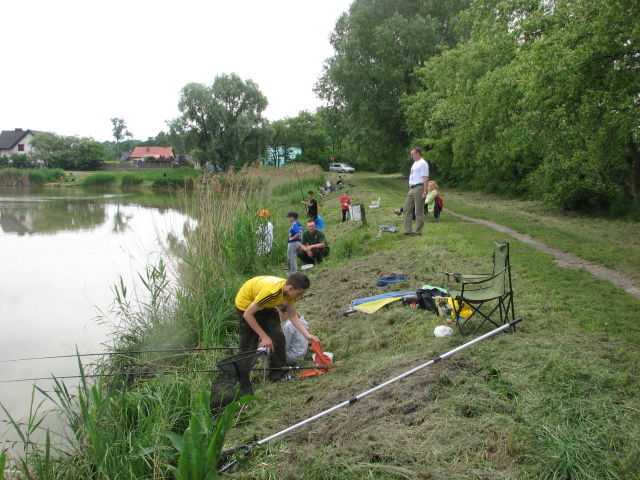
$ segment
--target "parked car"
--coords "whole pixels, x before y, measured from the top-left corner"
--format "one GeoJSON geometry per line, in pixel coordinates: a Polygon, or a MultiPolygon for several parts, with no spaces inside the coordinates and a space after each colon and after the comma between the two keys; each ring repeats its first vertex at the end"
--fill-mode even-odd
{"type": "Polygon", "coordinates": [[[351,173],[356,172],[354,168],[344,163],[332,163],[329,168],[330,173],[331,172],[346,173],[351,173]]]}

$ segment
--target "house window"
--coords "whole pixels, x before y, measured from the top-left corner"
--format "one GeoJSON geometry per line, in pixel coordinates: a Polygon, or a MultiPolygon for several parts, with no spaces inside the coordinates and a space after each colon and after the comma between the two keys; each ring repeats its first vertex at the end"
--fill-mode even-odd
{"type": "Polygon", "coordinates": [[[23,152],[25,149],[25,145],[23,144],[18,144],[18,150],[19,152],[23,152]]]}

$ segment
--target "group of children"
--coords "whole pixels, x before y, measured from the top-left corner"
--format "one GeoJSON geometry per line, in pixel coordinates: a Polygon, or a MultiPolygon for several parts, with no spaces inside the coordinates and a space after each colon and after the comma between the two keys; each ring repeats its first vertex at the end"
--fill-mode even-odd
{"type": "MultiPolygon", "coordinates": [[[[308,331],[309,326],[304,317],[298,315],[296,308],[296,300],[302,297],[310,286],[310,279],[303,273],[297,271],[297,252],[291,247],[299,243],[303,234],[301,224],[297,221],[298,213],[292,211],[286,215],[292,224],[289,236],[288,258],[290,273],[287,279],[270,276],[261,276],[250,279],[239,290],[235,300],[236,312],[239,324],[240,352],[255,350],[259,347],[264,347],[270,351],[269,365],[271,369],[269,375],[270,381],[279,381],[285,374],[285,370],[280,369],[286,365],[294,365],[304,357],[310,344],[320,340],[308,331]]],[[[438,193],[438,184],[434,181],[428,181],[428,192],[425,202],[425,214],[433,215],[435,198],[438,193]]],[[[307,214],[313,224],[312,214],[318,219],[319,207],[312,191],[308,191],[309,201],[302,201],[307,207],[307,214]]],[[[342,211],[342,222],[346,221],[351,200],[346,189],[340,199],[342,211]]],[[[269,249],[274,227],[268,222],[265,233],[270,236],[269,249]]],[[[270,216],[268,210],[261,210],[257,215],[265,220],[270,216]]],[[[269,250],[264,245],[259,244],[261,254],[269,250]]],[[[399,216],[403,210],[394,210],[399,216]]]]}

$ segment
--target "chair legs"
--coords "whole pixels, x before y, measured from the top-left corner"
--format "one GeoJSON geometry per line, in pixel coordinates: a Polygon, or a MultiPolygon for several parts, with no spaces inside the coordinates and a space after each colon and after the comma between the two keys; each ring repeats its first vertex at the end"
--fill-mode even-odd
{"type": "MultiPolygon", "coordinates": [[[[515,315],[512,292],[510,292],[497,300],[497,303],[487,315],[479,309],[487,302],[483,302],[476,305],[471,303],[466,302],[472,310],[472,314],[464,320],[460,320],[459,314],[463,304],[462,300],[452,302],[454,307],[452,313],[454,316],[458,331],[462,335],[462,329],[477,313],[482,319],[472,333],[473,336],[488,321],[497,328],[510,322],[515,320],[515,315]],[[497,310],[499,313],[499,320],[500,324],[496,323],[492,317],[497,310]]],[[[515,324],[508,331],[515,334],[515,324]]]]}

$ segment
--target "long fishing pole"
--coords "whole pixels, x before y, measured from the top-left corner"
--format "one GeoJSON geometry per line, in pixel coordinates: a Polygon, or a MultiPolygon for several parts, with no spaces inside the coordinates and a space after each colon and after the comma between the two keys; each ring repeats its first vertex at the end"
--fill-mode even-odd
{"type": "MultiPolygon", "coordinates": [[[[245,445],[221,451],[221,454],[226,455],[233,453],[237,451],[244,450],[243,456],[247,455],[255,446],[259,446],[283,435],[304,425],[314,421],[345,406],[354,404],[361,399],[389,385],[415,373],[427,367],[451,356],[471,346],[511,327],[523,319],[519,318],[458,347],[402,374],[389,380],[342,403],[317,414],[307,419],[270,436],[249,445],[245,445]]],[[[238,462],[237,458],[219,470],[220,474],[230,470],[238,462]]]]}
{"type": "Polygon", "coordinates": [[[400,276],[401,275],[423,258],[429,255],[436,250],[442,246],[443,245],[441,242],[441,244],[437,246],[425,254],[424,255],[423,257],[420,257],[415,261],[407,267],[402,271],[400,272],[400,276]]]}
{"type": "Polygon", "coordinates": [[[293,165],[294,163],[294,168],[296,172],[296,174],[299,184],[300,191],[301,193],[301,197],[303,200],[304,202],[305,198],[301,184],[300,178],[297,169],[297,165],[295,161],[296,160],[292,160],[293,165]]]}
{"type": "MultiPolygon", "coordinates": [[[[66,376],[57,376],[22,379],[2,380],[0,383],[13,383],[31,381],[51,380],[52,378],[59,379],[93,378],[100,377],[113,377],[120,376],[124,377],[130,375],[145,376],[149,376],[173,374],[202,373],[218,373],[226,371],[218,369],[204,369],[202,370],[174,370],[154,372],[153,371],[143,372],[127,372],[113,373],[80,375],[66,376]]],[[[285,371],[290,371],[312,369],[318,369],[333,368],[341,365],[339,364],[331,364],[327,365],[299,366],[268,367],[264,368],[254,368],[250,371],[276,370],[285,371]]]]}
{"type": "Polygon", "coordinates": [[[121,352],[105,352],[101,353],[79,354],[52,356],[37,357],[18,359],[1,360],[0,363],[37,360],[64,358],[72,358],[94,356],[126,355],[132,354],[151,353],[176,352],[206,351],[209,350],[218,350],[239,349],[238,345],[233,347],[212,347],[202,348],[198,347],[194,348],[172,349],[152,350],[129,351],[121,352]]]}

